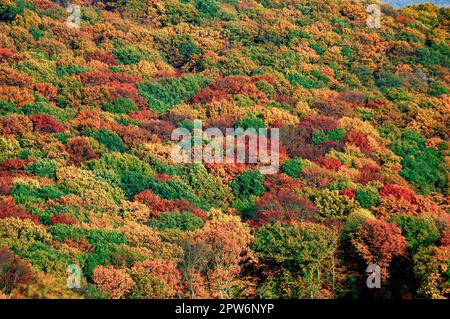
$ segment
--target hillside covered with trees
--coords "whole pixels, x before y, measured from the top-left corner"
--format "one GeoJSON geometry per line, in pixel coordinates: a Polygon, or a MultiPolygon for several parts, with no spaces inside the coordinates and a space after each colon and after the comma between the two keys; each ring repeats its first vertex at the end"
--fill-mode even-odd
{"type": "Polygon", "coordinates": [[[396,10],[381,3],[381,28],[367,28],[367,7],[373,1],[325,0],[186,0],[72,1],[81,7],[81,28],[68,27],[67,1],[33,0],[0,0],[0,298],[448,298],[450,290],[449,172],[450,56],[450,9],[427,4],[396,10]],[[280,128],[280,169],[277,174],[261,175],[256,164],[177,164],[171,160],[171,133],[177,126],[192,130],[194,119],[201,119],[205,128],[280,128]],[[366,269],[370,263],[380,266],[381,289],[368,289],[366,269]],[[67,288],[68,269],[74,265],[81,270],[81,288],[67,288]]]}

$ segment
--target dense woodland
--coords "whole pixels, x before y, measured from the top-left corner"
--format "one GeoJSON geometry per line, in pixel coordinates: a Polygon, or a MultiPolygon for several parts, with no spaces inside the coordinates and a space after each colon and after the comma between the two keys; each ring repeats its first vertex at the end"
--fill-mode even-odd
{"type": "Polygon", "coordinates": [[[450,10],[427,4],[397,10],[382,4],[381,29],[366,27],[368,1],[330,0],[185,0],[73,1],[81,6],[81,29],[67,27],[67,1],[32,0],[0,0],[0,298],[449,298],[450,286],[450,240],[448,203],[450,81],[450,10]],[[171,159],[171,132],[179,126],[192,130],[194,119],[201,119],[205,127],[279,128],[281,133],[280,173],[262,176],[256,164],[174,164],[171,159]],[[366,288],[366,267],[373,263],[381,267],[381,289],[366,288]],[[66,284],[68,265],[80,265],[82,276],[80,289],[69,289],[66,284]]]}

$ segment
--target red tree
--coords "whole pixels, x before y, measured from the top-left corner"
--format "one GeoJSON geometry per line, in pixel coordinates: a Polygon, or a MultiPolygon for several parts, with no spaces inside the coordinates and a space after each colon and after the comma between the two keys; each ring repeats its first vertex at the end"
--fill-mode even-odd
{"type": "Polygon", "coordinates": [[[62,132],[65,130],[63,125],[50,115],[46,114],[32,114],[34,115],[30,115],[30,118],[33,123],[35,131],[36,130],[38,130],[42,132],[51,133],[57,133],[62,132]]]}
{"type": "Polygon", "coordinates": [[[307,198],[303,197],[291,192],[283,192],[278,194],[266,193],[260,198],[255,201],[255,215],[251,222],[254,225],[260,225],[264,223],[277,220],[282,221],[293,221],[308,220],[314,217],[317,212],[317,209],[313,203],[307,198]]]}
{"type": "Polygon", "coordinates": [[[351,144],[356,146],[359,147],[362,152],[367,153],[371,153],[372,149],[369,144],[369,142],[366,136],[360,132],[358,131],[351,131],[343,138],[343,142],[347,144],[351,144]]]}
{"type": "Polygon", "coordinates": [[[0,286],[4,292],[9,293],[15,288],[23,284],[27,284],[33,280],[33,270],[30,264],[20,258],[15,256],[9,249],[0,246],[0,286]]]}
{"type": "Polygon", "coordinates": [[[13,57],[14,55],[10,49],[4,48],[0,48],[0,63],[6,62],[7,61],[13,57]]]}
{"type": "Polygon", "coordinates": [[[77,220],[65,214],[56,214],[52,216],[51,217],[50,219],[52,224],[63,224],[72,225],[77,224],[77,220]]]}
{"type": "Polygon", "coordinates": [[[88,54],[87,58],[91,61],[94,60],[99,61],[108,65],[111,66],[117,65],[117,63],[115,57],[111,54],[98,50],[88,54]]]}
{"type": "Polygon", "coordinates": [[[417,202],[417,197],[414,192],[403,187],[398,185],[390,184],[385,184],[385,186],[380,190],[380,194],[383,196],[389,196],[389,195],[393,196],[398,199],[402,198],[408,202],[412,204],[416,204],[417,202]]]}
{"type": "Polygon", "coordinates": [[[94,159],[98,157],[98,154],[94,150],[86,137],[76,137],[70,138],[67,142],[66,149],[70,156],[70,159],[73,163],[78,164],[88,160],[94,159]]]}
{"type": "Polygon", "coordinates": [[[17,206],[11,198],[7,198],[0,200],[0,219],[5,218],[11,217],[21,219],[29,219],[33,221],[34,223],[39,224],[39,220],[38,216],[28,214],[24,208],[17,206]]]}
{"type": "Polygon", "coordinates": [[[367,264],[374,263],[384,270],[382,273],[387,277],[389,276],[387,270],[393,258],[406,255],[406,239],[402,236],[400,228],[394,223],[390,223],[380,220],[367,220],[365,223],[359,226],[357,232],[351,234],[351,241],[357,253],[367,264]]]}
{"type": "Polygon", "coordinates": [[[322,167],[327,168],[325,169],[335,170],[335,171],[339,169],[342,165],[342,163],[339,159],[330,157],[323,157],[316,160],[316,163],[322,167]]]}
{"type": "Polygon", "coordinates": [[[29,163],[34,161],[32,160],[28,160],[14,158],[12,159],[8,159],[4,161],[0,164],[0,169],[11,171],[16,171],[21,170],[29,163]]]}

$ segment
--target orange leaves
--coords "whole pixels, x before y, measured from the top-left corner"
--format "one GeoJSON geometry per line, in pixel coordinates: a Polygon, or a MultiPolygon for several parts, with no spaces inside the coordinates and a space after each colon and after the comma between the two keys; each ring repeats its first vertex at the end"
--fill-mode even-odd
{"type": "Polygon", "coordinates": [[[110,129],[113,122],[106,117],[102,115],[99,110],[90,110],[86,109],[84,110],[80,110],[76,117],[73,121],[72,125],[81,129],[96,129],[105,128],[110,129]]]}
{"type": "Polygon", "coordinates": [[[33,86],[33,88],[34,90],[39,93],[44,97],[50,100],[54,100],[56,98],[58,90],[56,87],[50,84],[46,83],[38,83],[33,86]]]}
{"type": "Polygon", "coordinates": [[[218,79],[217,81],[210,86],[199,91],[196,96],[192,99],[192,103],[200,103],[204,104],[212,102],[214,100],[219,101],[223,99],[230,100],[233,94],[244,94],[248,96],[253,100],[257,101],[261,104],[267,104],[268,100],[266,94],[258,90],[256,86],[256,82],[254,79],[243,76],[232,75],[227,77],[218,79]]]}
{"type": "Polygon", "coordinates": [[[4,101],[16,103],[19,107],[23,107],[27,104],[32,104],[36,101],[34,97],[28,90],[13,86],[0,86],[0,100],[4,100],[4,101]]]}
{"type": "Polygon", "coordinates": [[[16,136],[23,135],[28,132],[31,132],[33,128],[33,124],[27,116],[23,115],[12,114],[4,117],[1,122],[0,131],[4,135],[9,135],[16,136]]]}
{"type": "Polygon", "coordinates": [[[97,266],[93,272],[93,279],[94,283],[108,294],[109,298],[118,299],[124,296],[131,291],[134,285],[134,282],[130,275],[127,274],[125,270],[121,269],[116,269],[112,266],[107,267],[101,266],[97,266]]]}
{"type": "Polygon", "coordinates": [[[194,237],[196,241],[207,243],[211,247],[214,252],[214,257],[218,263],[225,264],[232,264],[237,263],[242,259],[242,255],[246,250],[251,237],[250,232],[246,225],[242,224],[239,219],[231,217],[227,218],[215,220],[207,222],[203,228],[197,230],[194,237]]]}
{"type": "Polygon", "coordinates": [[[5,66],[0,66],[0,84],[3,85],[11,86],[15,86],[23,88],[31,86],[33,82],[33,79],[29,76],[9,67],[5,66]]]}
{"type": "Polygon", "coordinates": [[[150,214],[154,216],[158,216],[161,212],[174,211],[196,211],[196,208],[189,203],[188,201],[184,200],[168,200],[162,199],[157,195],[153,194],[150,190],[146,190],[134,196],[134,200],[138,202],[143,203],[151,209],[151,213],[150,214]]]}
{"type": "Polygon", "coordinates": [[[181,291],[180,283],[181,281],[181,275],[177,267],[176,263],[170,260],[160,259],[155,259],[153,260],[149,260],[142,262],[136,262],[131,269],[131,273],[136,283],[136,290],[139,289],[137,297],[142,298],[171,298],[180,295],[181,291]]]}
{"type": "Polygon", "coordinates": [[[14,56],[13,52],[9,49],[5,48],[0,48],[0,63],[6,62],[14,56]]]}

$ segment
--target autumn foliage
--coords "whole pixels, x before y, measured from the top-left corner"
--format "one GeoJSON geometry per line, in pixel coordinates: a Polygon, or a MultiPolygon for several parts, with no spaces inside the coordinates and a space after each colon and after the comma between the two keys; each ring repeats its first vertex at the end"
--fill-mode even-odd
{"type": "Polygon", "coordinates": [[[350,299],[448,298],[450,226],[448,210],[450,94],[449,25],[450,9],[429,4],[413,5],[396,10],[381,0],[382,28],[367,28],[367,1],[189,0],[75,1],[81,8],[81,26],[74,29],[67,24],[67,1],[34,0],[6,1],[0,3],[0,298],[98,298],[129,299],[190,298],[270,299],[323,298],[350,299]],[[244,150],[248,152],[253,132],[268,130],[268,136],[259,138],[257,163],[250,162],[248,154],[241,163],[234,154],[228,163],[180,162],[171,155],[179,141],[171,140],[177,127],[190,135],[184,142],[198,145],[196,153],[213,144],[208,135],[199,133],[196,120],[201,120],[203,132],[212,128],[224,138],[216,141],[218,155],[227,155],[220,147],[228,139],[237,148],[234,129],[248,130],[244,150]],[[382,289],[370,290],[366,286],[367,265],[376,264],[382,269],[382,289]],[[67,266],[79,265],[81,289],[67,288],[67,266]],[[269,151],[275,171],[267,175],[261,162],[262,151],[269,151]],[[279,148],[272,151],[277,135],[279,129],[279,148]]]}

